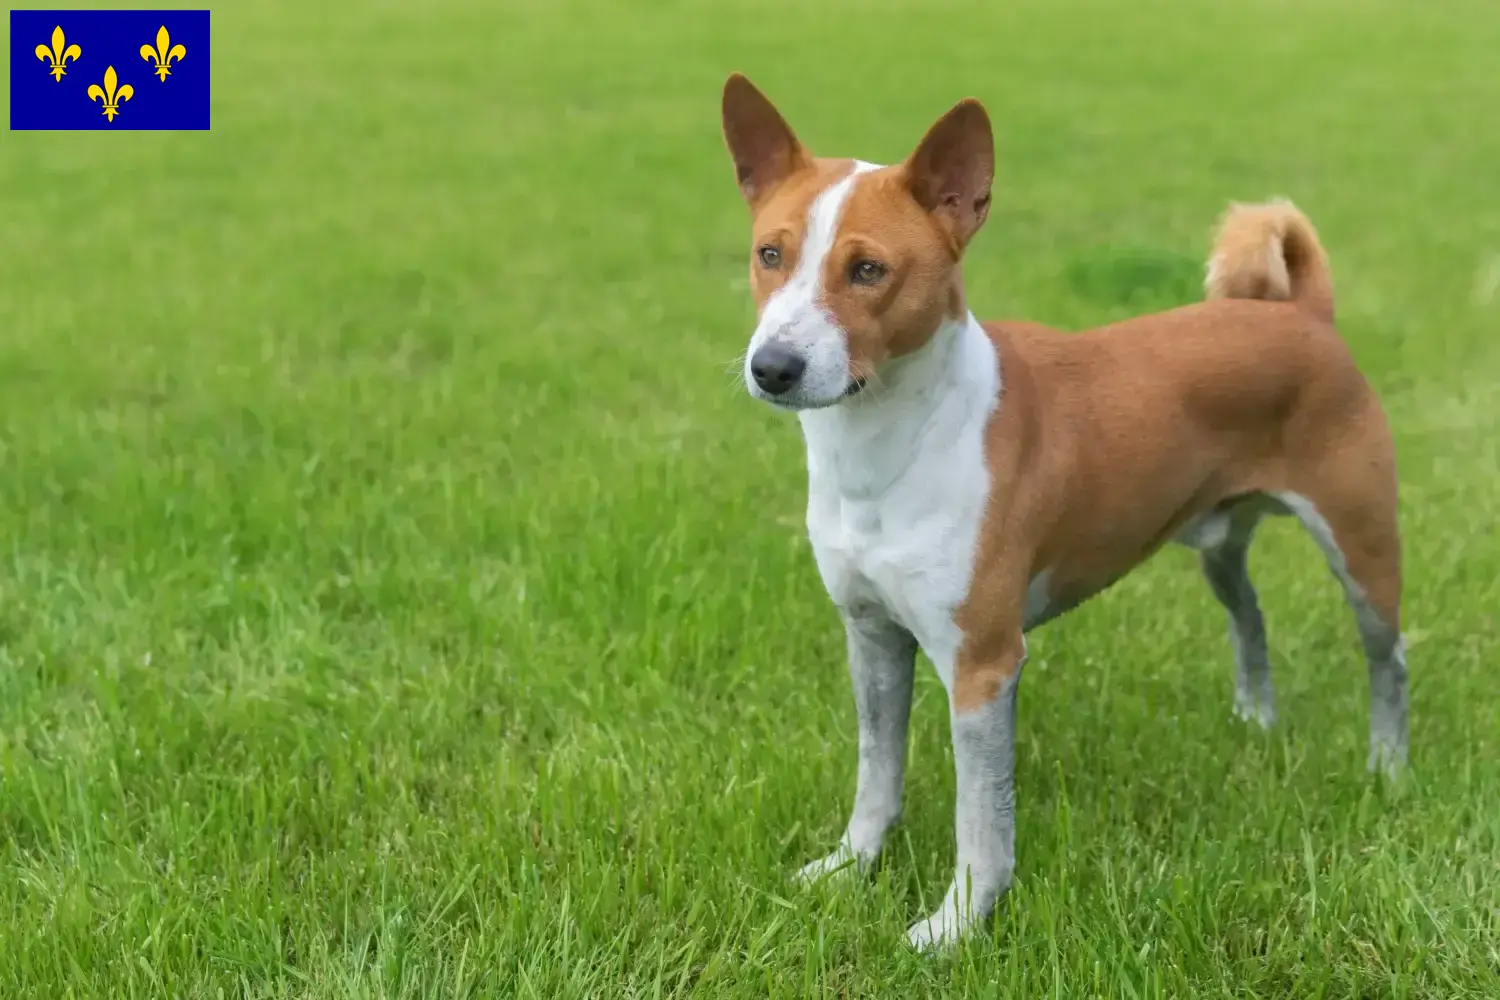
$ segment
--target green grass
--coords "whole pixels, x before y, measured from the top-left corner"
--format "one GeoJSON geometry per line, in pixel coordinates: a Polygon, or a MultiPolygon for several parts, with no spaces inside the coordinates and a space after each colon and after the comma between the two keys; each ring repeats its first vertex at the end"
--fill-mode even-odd
{"type": "Polygon", "coordinates": [[[1304,0],[723,3],[434,0],[417,4],[246,0],[215,8],[214,130],[208,134],[9,134],[0,164],[0,998],[864,996],[1492,998],[1500,994],[1500,495],[1500,132],[1493,1],[1304,0]],[[750,333],[745,217],[718,134],[718,90],[729,69],[749,71],[817,151],[892,161],[960,96],[982,97],[997,124],[996,206],[967,266],[975,309],[1075,328],[1194,298],[1209,227],[1228,200],[1290,195],[1317,223],[1333,258],[1342,329],[1387,403],[1399,442],[1412,677],[1412,780],[1392,790],[1365,775],[1365,681],[1352,622],[1312,543],[1282,520],[1265,527],[1255,555],[1284,721],[1268,736],[1233,722],[1225,624],[1187,552],[1168,551],[1099,600],[1035,633],[1020,705],[1017,883],[988,930],[955,955],[925,960],[906,949],[903,930],[941,895],[951,867],[952,768],[942,687],[921,667],[904,822],[874,883],[798,893],[787,876],[837,838],[853,789],[855,728],[838,630],[801,531],[804,473],[796,424],[750,401],[725,370],[750,333]]]}

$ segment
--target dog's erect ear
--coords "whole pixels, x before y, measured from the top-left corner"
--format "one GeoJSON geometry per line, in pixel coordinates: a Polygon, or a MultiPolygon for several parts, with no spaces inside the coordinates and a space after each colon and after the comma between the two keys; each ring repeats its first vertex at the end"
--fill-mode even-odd
{"type": "Polygon", "coordinates": [[[912,194],[922,207],[942,220],[961,249],[966,246],[985,221],[989,207],[994,168],[994,146],[990,120],[982,105],[972,98],[960,102],[933,125],[903,166],[906,182],[912,194]]]}
{"type": "Polygon", "coordinates": [[[794,173],[811,166],[811,159],[781,115],[767,98],[742,74],[734,73],[726,80],[722,100],[722,122],[725,141],[734,162],[738,184],[746,201],[754,208],[777,186],[794,173]]]}

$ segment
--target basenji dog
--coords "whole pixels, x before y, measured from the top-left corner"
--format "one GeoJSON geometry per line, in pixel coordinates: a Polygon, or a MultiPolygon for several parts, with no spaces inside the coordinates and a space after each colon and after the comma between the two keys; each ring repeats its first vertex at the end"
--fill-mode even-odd
{"type": "Polygon", "coordinates": [[[1381,405],[1334,326],[1332,283],[1323,248],[1310,221],[1287,201],[1229,206],[1207,262],[1205,301],[1075,334],[1024,322],[980,322],[967,307],[960,262],[988,213],[994,165],[992,123],[979,101],[964,99],[934,123],[904,162],[888,166],[810,155],[772,103],[742,75],[734,74],[722,90],[722,128],[752,221],[749,271],[758,318],[743,364],[750,395],[798,416],[805,436],[809,493],[806,522],[818,572],[843,621],[858,721],[857,783],[850,818],[835,851],[802,869],[803,878],[871,867],[900,812],[915,653],[924,650],[947,689],[956,776],[956,873],[938,909],[907,932],[919,948],[957,941],[988,915],[1011,883],[1014,864],[1014,750],[1017,692],[1031,630],[1104,590],[1171,540],[1197,549],[1208,585],[1227,613],[1236,667],[1234,705],[1239,716],[1269,726],[1274,716],[1265,627],[1247,567],[1247,549],[1258,519],[1268,514],[1294,515],[1318,542],[1356,615],[1371,691],[1369,767],[1396,773],[1407,756],[1407,673],[1400,624],[1401,574],[1394,447],[1381,405]]]}

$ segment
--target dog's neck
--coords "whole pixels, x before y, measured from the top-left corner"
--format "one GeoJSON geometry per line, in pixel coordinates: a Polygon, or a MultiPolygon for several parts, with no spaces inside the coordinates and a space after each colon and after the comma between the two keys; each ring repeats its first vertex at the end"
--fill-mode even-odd
{"type": "Polygon", "coordinates": [[[919,456],[944,453],[958,437],[960,429],[975,418],[977,408],[987,412],[996,397],[999,375],[993,344],[973,314],[966,311],[961,318],[945,320],[923,348],[887,364],[860,393],[834,406],[799,414],[807,443],[810,476],[850,499],[872,499],[884,493],[914,469],[919,456]]]}

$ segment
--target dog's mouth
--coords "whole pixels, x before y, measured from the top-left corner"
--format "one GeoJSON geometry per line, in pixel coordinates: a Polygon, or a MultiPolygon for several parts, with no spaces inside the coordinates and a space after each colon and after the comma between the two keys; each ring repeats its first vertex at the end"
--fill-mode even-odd
{"type": "Polygon", "coordinates": [[[811,403],[795,398],[789,398],[782,396],[760,395],[761,399],[780,409],[791,411],[800,411],[830,407],[857,395],[866,387],[867,378],[852,378],[838,397],[811,403]]]}

